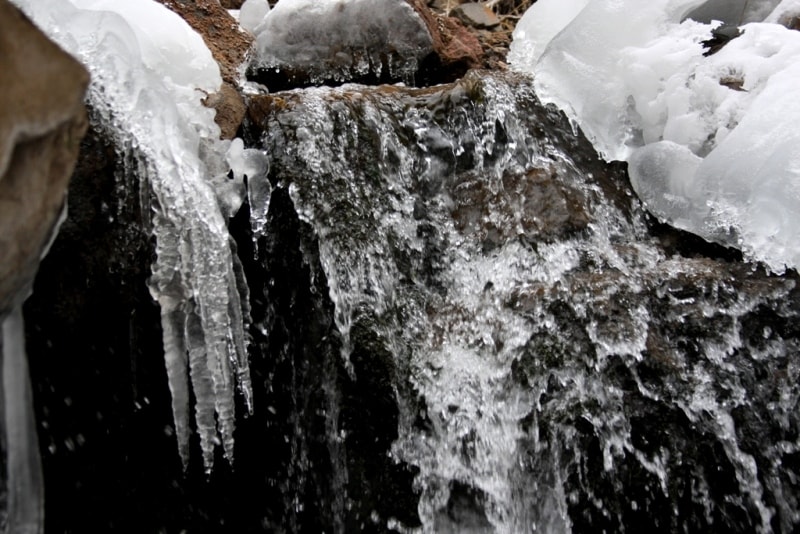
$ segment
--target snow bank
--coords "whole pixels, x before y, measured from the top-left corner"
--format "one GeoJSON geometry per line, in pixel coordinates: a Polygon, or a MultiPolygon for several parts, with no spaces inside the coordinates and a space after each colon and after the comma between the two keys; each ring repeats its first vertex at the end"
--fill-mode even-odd
{"type": "Polygon", "coordinates": [[[249,408],[251,396],[245,332],[247,302],[237,270],[224,215],[236,210],[243,196],[243,150],[229,152],[230,142],[220,141],[213,111],[200,103],[203,97],[218,90],[222,82],[219,69],[200,36],[177,15],[154,1],[121,2],[114,0],[15,0],[43,31],[87,66],[93,78],[88,97],[101,127],[113,138],[126,173],[135,176],[143,190],[156,242],[157,257],[149,284],[151,293],[161,306],[164,348],[179,448],[185,466],[188,461],[190,425],[190,382],[195,398],[195,418],[207,471],[212,467],[215,443],[221,441],[228,459],[233,460],[234,388],[238,384],[249,408]],[[224,177],[233,165],[236,181],[224,177]],[[215,190],[215,183],[226,185],[215,190]]]}
{"type": "Polygon", "coordinates": [[[537,92],[543,101],[558,105],[580,126],[606,160],[627,160],[633,186],[651,211],[665,221],[710,240],[741,248],[749,259],[764,261],[774,271],[800,266],[800,245],[791,237],[792,229],[800,224],[800,106],[800,33],[775,24],[751,22],[740,27],[744,33],[710,56],[702,44],[720,22],[702,23],[687,17],[732,21],[760,18],[776,23],[785,12],[797,12],[800,2],[792,0],[743,3],[694,0],[654,0],[646,4],[633,0],[615,2],[540,0],[522,18],[516,30],[509,60],[515,68],[535,73],[537,92]]]}

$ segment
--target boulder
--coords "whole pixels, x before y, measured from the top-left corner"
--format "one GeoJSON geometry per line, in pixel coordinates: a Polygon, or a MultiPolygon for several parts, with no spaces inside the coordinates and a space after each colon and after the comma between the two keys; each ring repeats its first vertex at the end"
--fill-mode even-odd
{"type": "Polygon", "coordinates": [[[0,316],[26,297],[40,259],[53,235],[57,220],[63,208],[69,178],[76,161],[79,143],[87,127],[83,98],[89,81],[88,73],[79,63],[44,36],[20,11],[5,0],[0,0],[0,70],[3,74],[0,84],[0,94],[4,95],[0,113],[0,316]]]}
{"type": "Polygon", "coordinates": [[[351,82],[368,83],[388,83],[401,81],[411,85],[422,60],[432,52],[432,37],[424,22],[405,0],[357,0],[349,2],[294,0],[284,0],[275,6],[257,32],[255,56],[248,69],[248,78],[268,86],[271,91],[294,87],[351,82]]]}

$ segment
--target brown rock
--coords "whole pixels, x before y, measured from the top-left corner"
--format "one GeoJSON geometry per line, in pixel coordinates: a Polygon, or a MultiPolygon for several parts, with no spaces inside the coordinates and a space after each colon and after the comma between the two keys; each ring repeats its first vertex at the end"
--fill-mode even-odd
{"type": "Polygon", "coordinates": [[[434,53],[439,63],[430,68],[442,70],[439,76],[433,76],[435,82],[442,81],[442,79],[451,81],[463,75],[468,69],[486,67],[484,51],[476,36],[454,18],[436,14],[429,9],[423,0],[408,0],[424,21],[432,37],[434,53]]]}
{"type": "Polygon", "coordinates": [[[240,93],[229,83],[223,82],[219,92],[207,96],[203,103],[208,107],[215,109],[216,113],[215,120],[221,131],[221,139],[234,139],[245,115],[245,106],[244,101],[240,93]]]}
{"type": "Polygon", "coordinates": [[[253,37],[249,34],[240,30],[238,23],[221,4],[214,0],[158,0],[165,6],[179,15],[196,31],[200,34],[220,67],[223,80],[235,86],[239,80],[238,70],[244,61],[252,45],[253,37]]]}
{"type": "Polygon", "coordinates": [[[0,92],[3,96],[3,104],[0,108],[0,316],[23,299],[34,276],[40,259],[54,231],[54,227],[64,203],[68,182],[77,158],[79,143],[88,126],[83,99],[89,82],[88,72],[79,63],[44,36],[20,11],[5,0],[0,0],[0,92]]]}
{"type": "Polygon", "coordinates": [[[223,8],[228,9],[240,9],[244,2],[244,0],[220,0],[220,4],[223,8]]]}

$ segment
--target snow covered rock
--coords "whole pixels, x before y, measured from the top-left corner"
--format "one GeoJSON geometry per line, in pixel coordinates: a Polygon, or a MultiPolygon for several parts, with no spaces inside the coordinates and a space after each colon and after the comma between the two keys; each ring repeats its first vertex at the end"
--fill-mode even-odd
{"type": "Polygon", "coordinates": [[[271,88],[349,81],[397,81],[412,82],[420,63],[432,50],[431,36],[421,18],[405,0],[282,0],[269,13],[256,30],[256,54],[248,69],[248,77],[263,82],[271,88]]]}
{"type": "Polygon", "coordinates": [[[240,70],[253,41],[252,36],[240,30],[236,21],[216,0],[200,0],[190,3],[181,2],[174,0],[160,0],[158,1],[182,17],[201,37],[219,66],[223,82],[219,91],[209,94],[203,103],[216,111],[215,120],[221,131],[221,138],[226,139],[234,138],[244,116],[244,101],[236,88],[240,77],[240,70]]]}
{"type": "Polygon", "coordinates": [[[513,67],[535,73],[537,92],[544,101],[557,104],[578,124],[606,159],[629,161],[633,186],[652,212],[662,220],[716,242],[742,249],[748,259],[763,261],[774,271],[800,266],[800,246],[793,234],[800,221],[800,155],[796,125],[800,119],[796,86],[800,80],[800,35],[777,24],[752,22],[740,27],[743,33],[710,56],[702,46],[718,23],[700,23],[689,17],[730,22],[766,20],[775,22],[797,4],[791,0],[756,3],[691,0],[661,0],[644,5],[633,0],[609,3],[594,0],[540,1],[530,8],[517,27],[510,57],[513,67]]]}

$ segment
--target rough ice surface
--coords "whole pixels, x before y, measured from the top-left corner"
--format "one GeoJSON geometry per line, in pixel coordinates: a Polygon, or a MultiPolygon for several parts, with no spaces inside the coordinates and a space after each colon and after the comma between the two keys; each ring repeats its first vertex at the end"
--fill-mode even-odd
{"type": "Polygon", "coordinates": [[[153,1],[76,0],[72,1],[18,1],[21,8],[53,39],[87,66],[93,76],[88,98],[98,123],[115,141],[126,175],[138,177],[145,194],[143,205],[151,207],[145,215],[156,239],[156,254],[148,287],[161,308],[164,348],[180,455],[185,466],[188,462],[190,429],[190,383],[195,399],[195,420],[207,471],[213,466],[215,444],[221,439],[227,459],[233,461],[234,399],[237,384],[251,410],[251,390],[246,349],[248,338],[245,332],[247,305],[240,294],[241,283],[221,206],[212,184],[227,181],[225,157],[228,144],[220,141],[213,111],[200,104],[205,94],[218,90],[221,83],[219,69],[202,40],[179,16],[153,1]]]}
{"type": "Polygon", "coordinates": [[[701,41],[711,39],[711,30],[720,23],[700,23],[687,16],[731,22],[761,20],[778,21],[782,14],[797,8],[797,2],[725,2],[694,0],[660,0],[643,4],[632,0],[610,3],[592,0],[579,10],[579,4],[542,0],[529,9],[515,31],[510,60],[514,67],[535,74],[537,92],[544,101],[557,104],[577,123],[607,160],[629,160],[633,186],[652,212],[661,219],[713,241],[740,248],[749,259],[763,261],[774,271],[800,266],[800,246],[793,235],[800,211],[800,161],[796,125],[800,117],[796,87],[800,81],[800,34],[776,24],[751,22],[741,27],[743,34],[707,57],[701,41]],[[542,32],[548,12],[554,12],[557,28],[542,32]]]}
{"type": "Polygon", "coordinates": [[[417,69],[419,61],[432,50],[431,36],[421,18],[405,0],[281,0],[269,13],[256,31],[256,55],[250,68],[298,69],[309,73],[312,82],[331,80],[343,81],[371,74],[380,78],[386,68],[392,78],[410,80],[417,69]]]}

